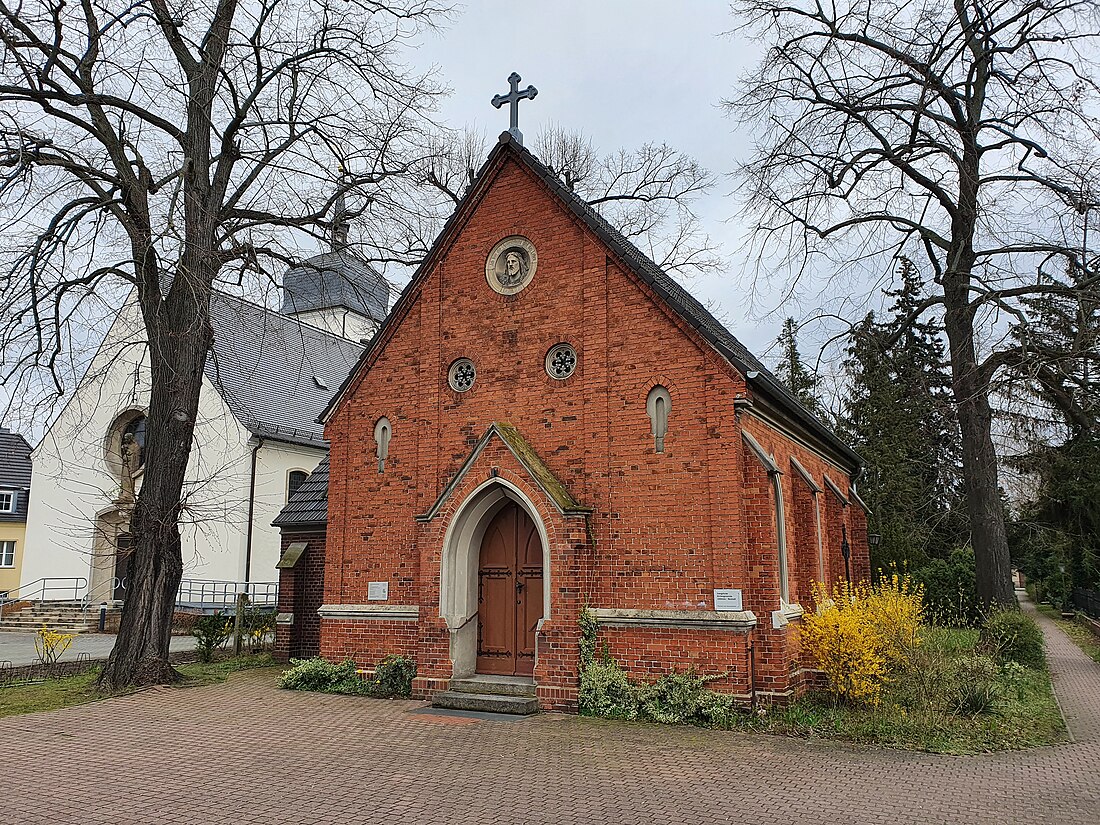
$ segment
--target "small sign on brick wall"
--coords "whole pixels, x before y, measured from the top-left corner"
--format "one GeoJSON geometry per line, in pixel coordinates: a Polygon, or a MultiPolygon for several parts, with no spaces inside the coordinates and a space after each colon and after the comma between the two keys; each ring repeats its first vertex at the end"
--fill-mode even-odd
{"type": "Polygon", "coordinates": [[[384,601],[388,600],[388,592],[389,582],[369,582],[368,587],[368,600],[373,601],[384,601]]]}
{"type": "Polygon", "coordinates": [[[743,609],[742,604],[742,589],[714,589],[714,609],[717,611],[740,611],[743,609]]]}

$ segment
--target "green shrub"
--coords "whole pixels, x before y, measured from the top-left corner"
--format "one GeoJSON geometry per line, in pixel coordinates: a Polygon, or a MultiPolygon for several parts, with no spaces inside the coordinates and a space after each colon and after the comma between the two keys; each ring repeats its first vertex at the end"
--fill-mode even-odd
{"type": "Polygon", "coordinates": [[[1056,572],[1042,579],[1041,585],[1042,600],[1058,610],[1063,610],[1071,605],[1072,588],[1067,576],[1061,572],[1056,572]]]}
{"type": "Polygon", "coordinates": [[[912,572],[913,577],[923,588],[924,615],[934,623],[954,627],[978,626],[981,620],[981,607],[977,596],[975,578],[975,562],[973,550],[968,548],[953,551],[947,559],[934,559],[923,567],[912,572]]]}
{"type": "Polygon", "coordinates": [[[745,708],[739,704],[737,699],[732,695],[705,690],[693,721],[712,727],[726,728],[734,727],[747,716],[745,708]]]}
{"type": "Polygon", "coordinates": [[[417,672],[417,665],[410,657],[396,655],[388,655],[377,664],[374,677],[369,686],[371,695],[386,698],[406,698],[410,696],[412,691],[412,682],[417,672]]]}
{"type": "Polygon", "coordinates": [[[220,611],[213,614],[200,617],[194,623],[191,633],[197,640],[197,651],[201,662],[210,662],[216,650],[222,647],[228,639],[232,632],[232,620],[224,615],[220,611]]]}
{"type": "Polygon", "coordinates": [[[952,714],[971,717],[990,712],[999,694],[998,682],[999,670],[997,663],[992,657],[977,652],[954,660],[949,672],[949,677],[942,689],[943,694],[948,703],[948,709],[952,714]]]}
{"type": "Polygon", "coordinates": [[[728,728],[740,714],[734,697],[706,690],[706,683],[721,676],[706,677],[696,674],[694,670],[666,674],[652,684],[634,682],[615,661],[607,649],[597,658],[599,624],[591,610],[583,609],[579,619],[581,633],[579,643],[580,662],[579,709],[582,714],[624,720],[644,719],[661,723],[691,723],[728,728]]]}
{"type": "Polygon", "coordinates": [[[579,664],[581,672],[594,662],[597,646],[599,625],[594,613],[586,607],[580,611],[578,622],[580,632],[579,645],[579,664]]]}
{"type": "Polygon", "coordinates": [[[581,713],[597,716],[629,720],[637,718],[639,697],[637,688],[630,680],[625,672],[609,657],[589,663],[581,672],[579,694],[579,708],[581,713]]]}
{"type": "Polygon", "coordinates": [[[279,686],[287,689],[336,693],[358,694],[365,692],[365,684],[357,671],[355,663],[349,659],[337,664],[332,663],[319,657],[305,660],[290,660],[291,668],[280,675],[279,686]]]}
{"type": "Polygon", "coordinates": [[[980,643],[983,650],[1000,662],[1016,662],[1027,667],[1038,669],[1045,669],[1044,642],[1041,630],[1036,622],[1031,617],[1016,610],[1000,609],[989,614],[981,631],[980,643]]]}
{"type": "Polygon", "coordinates": [[[336,664],[319,657],[306,660],[291,660],[292,667],[281,675],[279,682],[280,687],[289,689],[353,695],[364,695],[381,698],[407,697],[411,695],[412,681],[418,670],[415,661],[405,656],[391,655],[384,658],[377,664],[374,677],[368,680],[363,678],[353,660],[348,659],[336,664]]]}
{"type": "Polygon", "coordinates": [[[705,687],[707,680],[691,670],[684,673],[674,672],[662,676],[654,683],[641,686],[638,692],[638,700],[640,715],[644,718],[657,722],[674,724],[691,721],[700,711],[709,692],[705,687]]]}

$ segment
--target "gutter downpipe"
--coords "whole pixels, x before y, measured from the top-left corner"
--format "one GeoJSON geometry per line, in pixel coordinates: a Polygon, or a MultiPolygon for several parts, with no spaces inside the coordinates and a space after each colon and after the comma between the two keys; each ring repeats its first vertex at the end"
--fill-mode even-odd
{"type": "Polygon", "coordinates": [[[248,519],[246,534],[246,550],[244,580],[246,593],[247,586],[250,581],[251,560],[253,540],[253,530],[255,499],[256,476],[258,453],[264,444],[264,438],[258,436],[258,440],[251,453],[250,481],[249,486],[248,519]]]}

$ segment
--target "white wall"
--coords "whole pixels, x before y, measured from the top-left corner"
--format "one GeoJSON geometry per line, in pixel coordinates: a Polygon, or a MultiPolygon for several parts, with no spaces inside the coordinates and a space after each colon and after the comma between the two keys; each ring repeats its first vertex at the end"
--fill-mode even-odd
{"type": "Polygon", "coordinates": [[[326,450],[266,440],[257,455],[257,467],[253,529],[253,545],[251,575],[252,581],[278,581],[278,576],[275,567],[280,555],[280,534],[278,528],[272,527],[272,522],[286,504],[288,475],[293,470],[301,470],[310,474],[325,455],[326,450]]]}
{"type": "MultiPolygon", "coordinates": [[[[21,580],[25,584],[44,577],[91,577],[94,528],[98,515],[114,511],[121,484],[110,470],[105,455],[106,435],[119,414],[129,409],[145,409],[149,396],[149,376],[140,315],[134,303],[127,303],[92,363],[87,376],[35,450],[31,499],[21,580]],[[135,386],[134,367],[139,367],[135,386]]],[[[185,507],[181,520],[184,577],[233,581],[244,577],[251,453],[256,440],[235,419],[213,386],[204,379],[192,453],[185,485],[185,507]]],[[[286,501],[286,475],[291,468],[310,472],[324,454],[324,450],[265,442],[257,457],[257,483],[251,580],[274,581],[279,549],[279,533],[269,525],[286,501]]]]}
{"type": "Polygon", "coordinates": [[[297,313],[293,316],[307,324],[327,331],[335,335],[357,342],[370,339],[377,330],[378,325],[365,316],[345,308],[336,307],[297,313]]]}

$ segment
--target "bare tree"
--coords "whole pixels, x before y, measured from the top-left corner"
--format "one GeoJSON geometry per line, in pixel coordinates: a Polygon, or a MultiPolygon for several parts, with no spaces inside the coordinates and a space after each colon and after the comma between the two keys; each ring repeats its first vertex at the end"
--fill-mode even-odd
{"type": "Polygon", "coordinates": [[[102,305],[117,307],[124,290],[135,289],[148,339],[151,382],[144,479],[132,513],[131,585],[118,639],[99,681],[108,688],[176,679],[168,660],[170,623],[182,569],[179,523],[182,485],[191,450],[204,365],[211,345],[210,296],[216,284],[261,277],[292,258],[295,244],[333,229],[337,204],[349,201],[339,220],[368,209],[382,227],[398,209],[407,170],[423,160],[424,115],[434,101],[427,77],[412,75],[397,60],[403,41],[446,11],[431,0],[253,0],[133,0],[126,4],[103,0],[25,0],[16,5],[0,0],[0,220],[11,251],[2,276],[4,380],[43,370],[63,389],[55,370],[66,349],[81,337],[75,322],[102,305]]]}
{"type": "MultiPolygon", "coordinates": [[[[962,435],[963,463],[981,600],[988,603],[1014,604],[992,428],[990,385],[998,371],[1026,362],[1034,366],[1035,340],[1024,351],[1007,330],[1027,320],[1029,297],[1097,289],[1096,242],[1083,231],[1090,214],[1095,215],[1097,128],[1094,118],[1097,91],[1088,57],[1099,32],[1096,0],[851,0],[824,4],[810,0],[739,0],[734,7],[770,47],[740,96],[726,104],[756,129],[757,147],[742,170],[761,260],[792,260],[792,282],[821,270],[812,260],[816,255],[847,269],[876,258],[886,270],[899,255],[920,261],[932,281],[931,295],[914,311],[911,324],[927,311],[942,312],[949,345],[953,391],[962,435]]],[[[1078,414],[1072,392],[1055,393],[1072,416],[1078,414]]],[[[1033,370],[1036,381],[1050,377],[1033,370]]]]}
{"type": "MultiPolygon", "coordinates": [[[[704,232],[691,205],[713,187],[714,177],[689,156],[665,144],[648,143],[634,151],[620,150],[602,157],[584,134],[551,125],[537,135],[530,149],[566,185],[666,270],[686,275],[717,271],[723,264],[717,244],[704,232]]],[[[425,213],[436,213],[435,232],[468,190],[484,157],[487,141],[483,133],[469,130],[448,136],[439,142],[419,173],[429,199],[432,191],[442,196],[426,206],[425,213]]]]}

